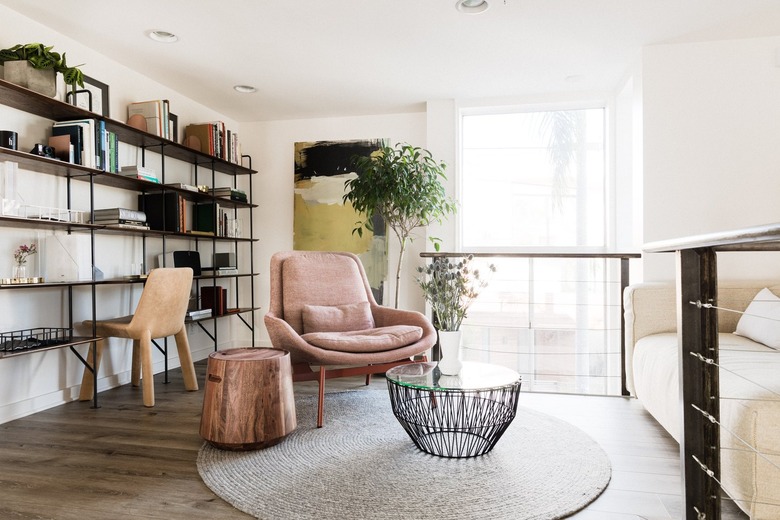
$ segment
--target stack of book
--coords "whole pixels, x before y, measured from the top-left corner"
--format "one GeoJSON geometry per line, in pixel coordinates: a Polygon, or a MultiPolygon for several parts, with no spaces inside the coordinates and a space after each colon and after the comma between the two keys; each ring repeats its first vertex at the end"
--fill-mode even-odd
{"type": "Polygon", "coordinates": [[[137,166],[126,166],[121,168],[120,174],[125,176],[156,183],[160,182],[155,171],[149,167],[137,166]]]}
{"type": "Polygon", "coordinates": [[[130,229],[150,229],[146,222],[146,214],[142,211],[123,208],[107,208],[94,210],[94,218],[92,223],[95,224],[119,227],[130,229]]]}
{"type": "Polygon", "coordinates": [[[205,308],[207,309],[188,310],[184,321],[192,321],[212,316],[212,308],[205,308]]]}
{"type": "Polygon", "coordinates": [[[242,202],[247,202],[248,200],[247,195],[245,191],[234,188],[226,187],[220,187],[218,188],[212,188],[211,192],[214,196],[242,202]]]}

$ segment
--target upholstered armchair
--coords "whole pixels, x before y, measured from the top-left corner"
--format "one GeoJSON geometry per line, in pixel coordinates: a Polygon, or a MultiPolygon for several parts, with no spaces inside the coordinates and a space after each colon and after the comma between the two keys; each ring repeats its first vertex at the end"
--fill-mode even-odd
{"type": "Polygon", "coordinates": [[[273,254],[270,267],[270,308],[264,319],[273,346],[291,352],[294,381],[317,380],[319,384],[319,394],[317,427],[322,426],[325,379],[366,374],[367,385],[371,374],[383,373],[393,366],[412,362],[414,357],[423,354],[436,343],[436,332],[429,320],[420,312],[395,309],[378,305],[373,295],[364,269],[357,255],[344,252],[289,251],[273,254]]]}

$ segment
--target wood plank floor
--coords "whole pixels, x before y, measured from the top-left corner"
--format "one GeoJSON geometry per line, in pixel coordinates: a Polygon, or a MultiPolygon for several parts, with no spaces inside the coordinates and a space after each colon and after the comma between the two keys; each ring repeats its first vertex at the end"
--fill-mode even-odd
{"type": "MultiPolygon", "coordinates": [[[[205,361],[196,364],[201,391],[185,392],[179,370],[170,371],[171,384],[163,384],[161,374],[155,378],[156,406],[150,409],[142,406],[140,390],[127,386],[100,393],[100,409],[92,409],[89,403],[72,402],[28,417],[0,425],[0,518],[70,520],[144,518],[165,519],[230,519],[249,518],[213,494],[201,481],[196,468],[197,452],[203,443],[198,434],[203,394],[205,361]]],[[[608,489],[586,509],[570,518],[577,520],[654,520],[680,518],[681,510],[678,445],[644,410],[635,399],[523,393],[519,405],[554,415],[583,429],[602,445],[612,461],[613,477],[608,489]]],[[[360,389],[362,377],[327,381],[328,390],[360,389]]],[[[316,392],[316,382],[295,383],[296,394],[316,392]]],[[[723,518],[742,519],[746,516],[731,512],[723,518]]]]}

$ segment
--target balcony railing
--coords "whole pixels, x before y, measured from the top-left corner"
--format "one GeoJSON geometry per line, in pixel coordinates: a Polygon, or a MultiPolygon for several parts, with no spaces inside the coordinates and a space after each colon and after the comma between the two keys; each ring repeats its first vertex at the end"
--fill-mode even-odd
{"type": "Polygon", "coordinates": [[[426,252],[420,255],[424,258],[443,257],[455,259],[468,255],[475,256],[473,264],[487,274],[487,264],[494,264],[497,270],[488,276],[488,285],[471,306],[462,326],[464,360],[489,362],[514,369],[522,375],[524,391],[609,395],[626,395],[624,353],[623,291],[630,282],[630,261],[642,257],[639,253],[514,253],[426,252]]]}

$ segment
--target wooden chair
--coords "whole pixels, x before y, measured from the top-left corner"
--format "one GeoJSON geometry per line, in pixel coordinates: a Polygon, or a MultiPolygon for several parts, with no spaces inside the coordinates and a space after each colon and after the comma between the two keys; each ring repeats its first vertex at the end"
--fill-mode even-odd
{"type": "MultiPolygon", "coordinates": [[[[133,315],[112,319],[96,321],[96,336],[103,338],[97,342],[97,355],[94,370],[99,368],[103,348],[108,337],[128,338],[133,340],[132,367],[132,384],[137,387],[142,378],[143,404],[151,408],[155,402],[154,393],[152,359],[152,340],[174,335],[184,379],[185,389],[192,391],[198,390],[198,386],[184,322],[191,291],[193,272],[191,268],[159,268],[151,271],[145,284],[143,291],[133,315]]],[[[92,399],[94,386],[92,370],[85,367],[80,391],[79,400],[88,400],[92,399]]],[[[93,353],[91,345],[87,360],[91,363],[93,353]]],[[[82,325],[92,327],[93,322],[87,319],[82,325]]]]}
{"type": "Polygon", "coordinates": [[[413,358],[428,351],[436,342],[436,331],[428,319],[419,312],[395,309],[378,305],[373,294],[362,264],[356,255],[344,252],[289,251],[277,253],[272,256],[270,268],[270,282],[271,292],[269,312],[263,317],[273,346],[291,352],[294,381],[318,380],[319,393],[317,427],[322,427],[325,379],[366,374],[367,385],[371,374],[383,373],[394,366],[412,362],[413,358]]]}

